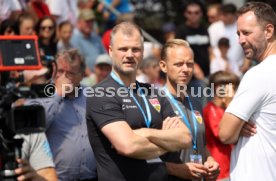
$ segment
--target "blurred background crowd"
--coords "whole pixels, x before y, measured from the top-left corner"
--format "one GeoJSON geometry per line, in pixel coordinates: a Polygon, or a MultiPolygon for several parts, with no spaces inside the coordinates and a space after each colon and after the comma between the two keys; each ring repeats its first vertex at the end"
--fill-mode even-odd
{"type": "MultiPolygon", "coordinates": [[[[0,0],[0,35],[37,35],[39,44],[40,55],[43,61],[52,61],[58,52],[74,48],[78,49],[85,59],[86,65],[85,77],[81,83],[89,86],[93,85],[103,79],[111,71],[111,62],[108,56],[109,39],[112,27],[117,23],[126,20],[136,22],[144,31],[145,41],[144,61],[141,67],[141,70],[137,78],[140,82],[145,82],[162,86],[164,82],[164,76],[160,73],[158,62],[160,59],[160,52],[162,45],[168,40],[174,38],[179,38],[187,40],[190,44],[194,52],[196,65],[193,79],[190,84],[194,87],[205,87],[207,84],[207,79],[210,74],[220,70],[232,72],[241,77],[250,66],[252,66],[252,62],[245,59],[241,48],[238,44],[238,37],[236,34],[236,14],[237,8],[245,2],[237,1],[230,2],[219,0],[206,0],[199,1],[177,0],[172,1],[158,0],[0,0]]],[[[40,76],[47,71],[32,72],[26,71],[24,79],[28,84],[37,83],[43,83],[43,78],[40,76]]],[[[274,1],[268,1],[272,6],[276,7],[274,1]]]]}

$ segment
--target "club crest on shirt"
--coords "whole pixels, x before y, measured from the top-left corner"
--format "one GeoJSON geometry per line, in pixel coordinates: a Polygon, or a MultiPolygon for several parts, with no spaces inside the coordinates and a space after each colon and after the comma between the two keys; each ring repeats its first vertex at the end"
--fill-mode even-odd
{"type": "Polygon", "coordinates": [[[199,111],[194,110],[194,114],[196,119],[199,124],[202,124],[203,120],[203,119],[199,111]]]}
{"type": "Polygon", "coordinates": [[[155,99],[149,99],[149,101],[153,107],[154,107],[156,111],[160,112],[161,108],[161,106],[157,98],[153,98],[155,99]]]}

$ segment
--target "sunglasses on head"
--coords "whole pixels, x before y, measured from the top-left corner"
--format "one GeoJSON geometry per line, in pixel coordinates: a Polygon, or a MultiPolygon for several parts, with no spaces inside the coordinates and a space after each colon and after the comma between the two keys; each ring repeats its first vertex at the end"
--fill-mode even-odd
{"type": "Polygon", "coordinates": [[[40,29],[44,31],[44,30],[48,29],[49,30],[53,30],[54,27],[52,26],[41,26],[40,29]]]}

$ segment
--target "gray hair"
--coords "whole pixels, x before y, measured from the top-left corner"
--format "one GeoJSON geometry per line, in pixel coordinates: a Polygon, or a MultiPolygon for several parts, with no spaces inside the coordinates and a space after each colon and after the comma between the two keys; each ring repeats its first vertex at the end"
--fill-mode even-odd
{"type": "Polygon", "coordinates": [[[72,48],[73,49],[66,50],[59,52],[56,56],[56,61],[60,60],[58,59],[63,59],[69,63],[71,64],[75,62],[75,61],[79,61],[81,70],[82,74],[83,73],[85,72],[86,66],[84,59],[84,58],[80,53],[78,49],[72,48]]]}

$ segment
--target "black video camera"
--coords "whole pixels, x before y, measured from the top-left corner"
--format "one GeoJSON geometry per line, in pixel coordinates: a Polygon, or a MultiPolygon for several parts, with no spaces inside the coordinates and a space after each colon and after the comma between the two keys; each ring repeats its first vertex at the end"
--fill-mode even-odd
{"type": "Polygon", "coordinates": [[[0,36],[0,113],[0,142],[1,140],[0,149],[0,180],[11,181],[17,179],[14,171],[18,166],[15,158],[21,158],[21,151],[23,140],[13,138],[17,134],[28,134],[41,132],[45,132],[45,112],[43,106],[24,106],[12,107],[13,103],[20,98],[29,98],[31,94],[31,90],[26,89],[17,86],[17,82],[9,79],[10,71],[29,70],[34,70],[42,68],[38,49],[37,36],[0,36]]]}

